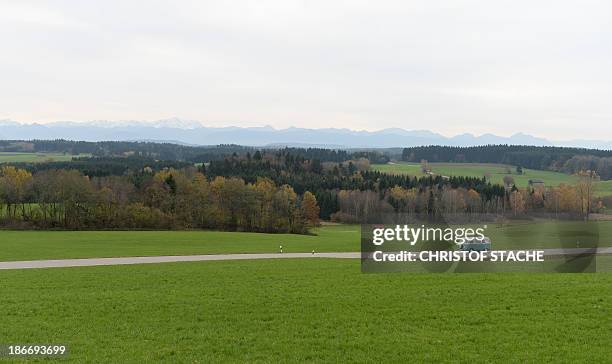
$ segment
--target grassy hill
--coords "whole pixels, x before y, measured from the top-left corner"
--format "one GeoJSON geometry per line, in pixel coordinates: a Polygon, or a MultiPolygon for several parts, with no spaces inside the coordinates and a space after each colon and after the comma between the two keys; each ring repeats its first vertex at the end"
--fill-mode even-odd
{"type": "MultiPolygon", "coordinates": [[[[474,163],[428,163],[433,173],[448,176],[459,176],[482,177],[489,173],[491,183],[502,184],[508,168],[513,173],[509,174],[514,178],[517,187],[527,187],[529,179],[540,179],[544,181],[546,186],[557,186],[563,183],[570,184],[576,183],[577,179],[575,176],[558,172],[527,169],[523,169],[524,174],[518,175],[514,166],[508,166],[500,164],[474,163]]],[[[418,163],[398,162],[387,164],[372,164],[372,169],[387,173],[394,173],[411,175],[419,177],[425,175],[421,170],[421,165],[418,163]]],[[[612,180],[596,182],[596,196],[612,196],[612,180]]]]}
{"type": "Polygon", "coordinates": [[[0,163],[10,162],[11,163],[25,162],[26,163],[36,163],[52,161],[70,161],[73,157],[77,157],[90,156],[81,154],[77,156],[69,154],[59,153],[42,153],[8,152],[0,152],[0,163]]]}
{"type": "MultiPolygon", "coordinates": [[[[509,169],[518,187],[527,187],[529,179],[540,179],[544,180],[546,185],[553,186],[557,186],[562,183],[566,183],[570,184],[575,183],[576,177],[570,175],[557,172],[527,169],[524,169],[522,175],[517,174],[514,166],[508,166],[500,164],[474,163],[429,163],[432,172],[436,174],[447,176],[459,176],[482,177],[490,173],[490,182],[495,183],[502,184],[504,176],[508,175],[507,170],[509,169]]],[[[420,176],[424,175],[421,171],[421,167],[419,163],[414,163],[401,162],[394,164],[376,164],[372,165],[373,169],[389,173],[399,173],[420,176]]]]}

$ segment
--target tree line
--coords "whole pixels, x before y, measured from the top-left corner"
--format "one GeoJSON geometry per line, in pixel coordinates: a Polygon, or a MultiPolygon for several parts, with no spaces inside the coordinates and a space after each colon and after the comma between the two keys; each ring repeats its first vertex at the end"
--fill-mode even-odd
{"type": "Polygon", "coordinates": [[[10,165],[20,169],[24,169],[31,173],[35,173],[48,170],[75,170],[90,177],[118,176],[130,174],[131,175],[138,175],[144,172],[155,172],[170,168],[177,169],[187,168],[193,166],[193,163],[183,161],[169,160],[157,160],[149,157],[133,156],[121,157],[82,157],[74,158],[70,161],[49,161],[41,163],[33,162],[26,162],[10,163],[10,165]]]}
{"type": "Polygon", "coordinates": [[[312,160],[340,162],[359,157],[364,157],[386,162],[388,160],[382,152],[372,151],[359,151],[354,153],[344,150],[317,148],[294,148],[290,147],[272,148],[259,148],[236,145],[191,146],[169,143],[147,142],[107,141],[96,142],[61,140],[0,140],[0,152],[46,152],[63,153],[76,156],[81,155],[90,155],[94,157],[125,157],[129,156],[168,161],[180,161],[194,163],[201,163],[213,160],[220,160],[228,156],[247,153],[252,154],[258,151],[271,153],[278,151],[312,160]]]}
{"type": "Polygon", "coordinates": [[[306,233],[308,228],[318,223],[319,210],[315,196],[307,191],[300,196],[289,185],[277,185],[269,179],[261,178],[251,184],[239,178],[216,177],[209,179],[192,167],[179,170],[167,169],[154,173],[150,172],[137,184],[131,176],[89,177],[75,170],[45,170],[33,174],[26,170],[4,165],[0,170],[0,220],[5,226],[37,228],[90,229],[194,229],[198,228],[237,231],[306,233]]]}
{"type": "Polygon", "coordinates": [[[475,190],[488,201],[494,198],[503,196],[505,192],[503,186],[490,184],[485,178],[455,176],[447,178],[440,176],[433,176],[417,177],[405,175],[396,175],[370,170],[370,165],[368,159],[351,160],[339,163],[310,160],[286,151],[262,152],[257,151],[254,155],[235,155],[219,161],[212,161],[207,165],[202,167],[202,172],[211,177],[220,176],[231,176],[241,178],[248,182],[253,182],[262,177],[267,178],[280,185],[286,184],[292,186],[299,195],[305,191],[314,191],[320,206],[322,218],[330,218],[340,209],[338,197],[339,191],[373,191],[379,200],[383,198],[387,190],[397,186],[409,189],[414,188],[421,191],[435,187],[448,186],[452,188],[462,187],[475,190]]]}
{"type": "Polygon", "coordinates": [[[563,184],[557,187],[539,188],[518,188],[514,185],[506,186],[502,195],[486,196],[472,188],[456,187],[449,185],[434,185],[423,188],[394,186],[386,190],[382,199],[375,191],[343,190],[338,193],[338,211],[330,216],[334,220],[344,222],[377,223],[381,216],[392,214],[429,220],[443,219],[449,217],[466,219],[487,217],[492,218],[523,218],[535,215],[540,216],[588,219],[591,212],[604,212],[605,208],[602,200],[594,197],[594,182],[598,178],[593,171],[583,171],[578,174],[579,179],[575,185],[563,184]]]}
{"type": "Polygon", "coordinates": [[[603,180],[608,180],[612,179],[612,157],[602,157],[590,155],[577,155],[566,161],[561,169],[562,172],[573,174],[579,173],[582,171],[594,171],[603,180]]]}
{"type": "Polygon", "coordinates": [[[253,150],[251,147],[232,145],[190,146],[171,143],[149,142],[105,141],[96,142],[63,140],[57,140],[0,140],[0,152],[46,152],[63,153],[73,155],[91,155],[95,157],[119,157],[134,156],[159,160],[185,161],[194,163],[223,158],[227,155],[253,150]]]}

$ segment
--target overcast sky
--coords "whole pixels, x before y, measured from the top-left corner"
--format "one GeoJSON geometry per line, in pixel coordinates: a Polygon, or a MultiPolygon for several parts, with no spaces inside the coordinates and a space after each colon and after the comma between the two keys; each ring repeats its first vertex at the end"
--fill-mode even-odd
{"type": "Polygon", "coordinates": [[[407,1],[294,1],[290,0],[224,1],[54,1],[0,0],[0,118],[24,122],[104,120],[155,120],[174,116],[201,121],[206,125],[332,127],[375,130],[390,127],[431,130],[447,135],[489,132],[504,135],[523,132],[553,139],[591,138],[609,139],[612,132],[612,1],[490,1],[407,1]]]}

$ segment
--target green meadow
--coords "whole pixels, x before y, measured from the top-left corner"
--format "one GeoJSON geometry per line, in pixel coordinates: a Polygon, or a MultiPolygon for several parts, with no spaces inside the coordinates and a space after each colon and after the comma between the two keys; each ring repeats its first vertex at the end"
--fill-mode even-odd
{"type": "Polygon", "coordinates": [[[177,263],[146,265],[0,271],[0,329],[3,343],[55,343],[69,345],[69,354],[65,362],[83,363],[122,362],[204,363],[215,362],[582,362],[602,363],[610,360],[612,274],[361,274],[358,260],[324,259],[289,259],[284,260],[177,263]]]}
{"type": "MultiPolygon", "coordinates": [[[[488,175],[490,179],[491,183],[503,184],[503,178],[507,175],[507,167],[512,172],[510,175],[514,180],[518,187],[527,187],[529,179],[540,179],[544,181],[546,186],[557,186],[563,183],[568,184],[575,184],[577,180],[575,176],[557,172],[527,169],[523,169],[523,175],[517,174],[514,166],[507,166],[499,164],[469,163],[428,163],[433,173],[445,176],[465,176],[482,178],[483,176],[488,175]]],[[[398,162],[394,164],[373,164],[370,168],[383,172],[397,174],[405,174],[420,177],[425,175],[422,171],[419,163],[398,162]]],[[[600,181],[596,183],[595,196],[612,196],[612,180],[607,181],[600,181]]]]}
{"type": "Polygon", "coordinates": [[[609,180],[605,181],[601,181],[597,182],[595,190],[595,194],[598,196],[612,196],[612,180],[609,180]]]}
{"type": "MultiPolygon", "coordinates": [[[[310,235],[249,233],[238,232],[198,231],[40,231],[0,230],[0,261],[137,256],[182,255],[247,253],[277,253],[281,244],[284,252],[360,252],[360,227],[356,225],[330,225],[314,229],[310,235]]],[[[534,221],[517,221],[507,224],[488,223],[484,233],[492,239],[494,249],[558,248],[600,246],[612,246],[612,221],[602,221],[586,223],[536,220],[534,221]]]]}
{"type": "MultiPolygon", "coordinates": [[[[428,163],[433,173],[445,176],[462,176],[477,177],[481,178],[486,175],[490,175],[490,181],[493,183],[502,184],[504,176],[508,175],[507,168],[509,168],[511,172],[510,176],[514,179],[518,187],[527,187],[529,179],[541,179],[549,186],[557,186],[562,183],[571,184],[576,183],[576,177],[571,175],[556,172],[527,169],[523,169],[523,175],[517,174],[514,166],[508,166],[500,164],[470,163],[428,163]]],[[[371,168],[384,172],[422,176],[421,167],[419,163],[413,163],[399,162],[395,164],[374,164],[371,168]]]]}
{"type": "Polygon", "coordinates": [[[251,233],[239,232],[199,231],[36,231],[0,230],[0,261],[101,257],[140,256],[215,254],[230,253],[261,253],[278,252],[281,244],[284,252],[328,252],[359,251],[359,227],[355,225],[332,225],[314,229],[312,235],[251,233]]]}
{"type": "Polygon", "coordinates": [[[37,163],[53,161],[59,162],[60,161],[71,161],[73,157],[82,157],[87,155],[82,154],[80,155],[76,155],[60,153],[37,153],[15,152],[0,152],[0,163],[15,163],[22,162],[37,163]]]}
{"type": "MultiPolygon", "coordinates": [[[[323,258],[169,263],[116,266],[12,270],[0,270],[0,329],[3,343],[49,343],[69,345],[69,356],[61,360],[75,363],[160,362],[169,363],[248,362],[528,362],[605,362],[609,356],[608,333],[611,328],[612,275],[608,273],[560,274],[517,273],[453,274],[361,274],[359,259],[327,259],[323,258]]],[[[285,252],[308,252],[359,251],[359,225],[327,225],[313,230],[313,235],[269,234],[205,231],[0,231],[0,261],[98,257],[277,252],[280,244],[285,252]]],[[[512,243],[512,247],[558,247],[560,231],[580,236],[586,225],[574,222],[524,221],[508,225],[488,224],[487,231],[497,249],[512,243]]],[[[612,236],[612,220],[588,224],[600,237],[612,236]]]]}

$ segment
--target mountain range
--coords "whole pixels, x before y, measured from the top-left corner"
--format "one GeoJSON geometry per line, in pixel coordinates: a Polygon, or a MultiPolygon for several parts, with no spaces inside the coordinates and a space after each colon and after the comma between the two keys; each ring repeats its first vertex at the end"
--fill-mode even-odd
{"type": "Polygon", "coordinates": [[[112,122],[106,121],[36,123],[25,124],[7,120],[0,121],[0,140],[60,139],[90,141],[146,141],[167,142],[191,145],[204,145],[235,144],[253,146],[290,146],[340,148],[386,148],[430,145],[468,146],[494,144],[549,146],[565,146],[604,149],[612,149],[612,141],[594,140],[579,140],[555,141],[520,133],[507,137],[491,134],[475,135],[467,133],[449,137],[426,130],[408,130],[400,128],[392,128],[375,131],[358,131],[349,129],[329,128],[316,129],[291,127],[284,129],[276,129],[270,126],[256,127],[207,127],[196,121],[173,118],[151,122],[133,121],[112,122]]]}

